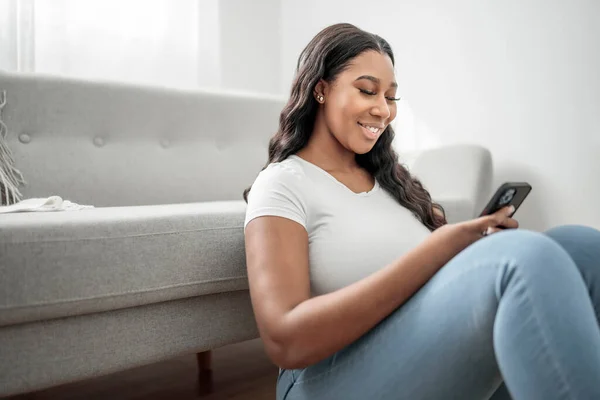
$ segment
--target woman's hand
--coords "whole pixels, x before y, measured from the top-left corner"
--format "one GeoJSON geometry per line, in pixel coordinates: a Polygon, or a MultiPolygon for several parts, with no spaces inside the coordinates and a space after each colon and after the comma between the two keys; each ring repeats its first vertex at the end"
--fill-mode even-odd
{"type": "Polygon", "coordinates": [[[507,229],[516,229],[519,225],[517,221],[511,217],[514,212],[514,206],[505,207],[493,214],[481,217],[457,224],[455,225],[463,225],[471,236],[474,238],[473,242],[482,237],[494,233],[507,229]]]}
{"type": "Polygon", "coordinates": [[[514,208],[511,206],[502,209],[493,214],[458,223],[445,225],[435,230],[428,240],[435,242],[444,259],[448,260],[473,243],[485,236],[503,230],[503,228],[512,229],[518,228],[519,225],[517,221],[510,216],[514,213],[514,208]]]}

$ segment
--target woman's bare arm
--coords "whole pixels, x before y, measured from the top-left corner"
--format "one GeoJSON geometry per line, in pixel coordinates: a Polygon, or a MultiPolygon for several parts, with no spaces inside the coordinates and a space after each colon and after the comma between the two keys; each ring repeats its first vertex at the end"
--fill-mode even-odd
{"type": "Polygon", "coordinates": [[[412,251],[368,277],[335,292],[310,298],[307,231],[299,224],[284,218],[268,216],[254,219],[246,226],[246,255],[251,296],[257,324],[267,352],[274,363],[285,369],[302,368],[315,363],[335,353],[359,338],[402,304],[425,283],[449,260],[467,244],[449,243],[443,237],[448,235],[434,235],[412,251]]]}

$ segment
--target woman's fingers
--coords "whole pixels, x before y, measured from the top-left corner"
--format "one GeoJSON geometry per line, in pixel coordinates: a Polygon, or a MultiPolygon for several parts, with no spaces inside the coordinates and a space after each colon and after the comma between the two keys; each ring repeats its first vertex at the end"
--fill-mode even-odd
{"type": "Polygon", "coordinates": [[[491,216],[490,214],[491,222],[490,226],[502,226],[508,228],[514,228],[518,227],[518,223],[513,218],[512,220],[511,216],[515,211],[513,206],[505,207],[493,214],[491,216]]]}
{"type": "Polygon", "coordinates": [[[487,229],[483,234],[483,236],[487,236],[491,234],[503,231],[507,229],[514,229],[518,228],[518,222],[512,219],[510,220],[515,222],[514,223],[501,225],[505,228],[493,227],[491,226],[487,228],[487,229]]]}
{"type": "Polygon", "coordinates": [[[519,223],[510,216],[515,212],[514,207],[510,206],[502,209],[493,214],[472,220],[465,223],[475,234],[484,236],[506,229],[515,229],[519,227],[519,223]]]}
{"type": "Polygon", "coordinates": [[[487,236],[492,234],[495,233],[502,231],[503,229],[500,228],[488,227],[486,231],[483,234],[483,236],[487,236]]]}
{"type": "Polygon", "coordinates": [[[502,226],[506,228],[515,229],[519,227],[519,225],[518,221],[512,218],[506,218],[501,225],[502,226]]]}
{"type": "Polygon", "coordinates": [[[482,229],[481,231],[484,236],[501,231],[505,229],[515,229],[519,227],[518,221],[510,217],[514,213],[514,209],[511,205],[511,207],[506,207],[500,210],[495,213],[490,215],[482,221],[483,223],[482,229]]]}

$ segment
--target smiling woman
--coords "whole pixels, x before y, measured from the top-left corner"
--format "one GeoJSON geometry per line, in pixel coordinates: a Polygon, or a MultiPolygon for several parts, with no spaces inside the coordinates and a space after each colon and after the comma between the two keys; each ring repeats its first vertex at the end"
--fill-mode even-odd
{"type": "Polygon", "coordinates": [[[442,208],[433,203],[428,192],[400,163],[391,145],[394,134],[390,124],[397,116],[397,92],[393,54],[386,40],[348,24],[337,24],[320,31],[301,54],[289,101],[281,113],[279,129],[269,143],[268,163],[246,192],[245,245],[250,294],[257,325],[269,357],[281,368],[276,388],[278,400],[361,399],[533,399],[600,399],[600,335],[596,310],[600,310],[600,294],[586,289],[600,286],[600,232],[587,227],[566,226],[542,233],[520,230],[509,206],[489,215],[458,223],[446,224],[442,208]],[[483,236],[486,231],[496,232],[501,225],[505,231],[483,236]]]}
{"type": "MultiPolygon", "coordinates": [[[[290,97],[281,114],[279,130],[269,143],[269,158],[265,166],[282,161],[294,154],[315,164],[324,161],[326,170],[342,181],[349,172],[357,171],[363,178],[362,182],[349,182],[348,185],[373,186],[373,180],[377,180],[400,204],[408,209],[431,231],[445,222],[441,205],[431,202],[430,195],[416,178],[412,176],[398,161],[398,157],[392,146],[394,132],[390,124],[396,116],[396,95],[397,85],[394,72],[394,57],[390,46],[383,38],[363,31],[350,24],[336,24],[317,34],[300,55],[297,66],[298,72],[293,83],[290,97]],[[337,154],[344,160],[344,171],[329,165],[331,151],[337,154]]],[[[246,201],[250,188],[243,193],[246,201]]]]}

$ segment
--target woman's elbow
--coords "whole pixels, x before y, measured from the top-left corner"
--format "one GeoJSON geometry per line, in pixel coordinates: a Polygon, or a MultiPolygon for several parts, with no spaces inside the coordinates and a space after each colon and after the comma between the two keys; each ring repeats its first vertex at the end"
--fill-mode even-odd
{"type": "Polygon", "coordinates": [[[288,339],[280,339],[263,337],[263,341],[267,355],[274,364],[283,369],[299,369],[307,367],[309,364],[307,357],[307,351],[300,349],[300,346],[294,345],[292,340],[288,339]]]}

